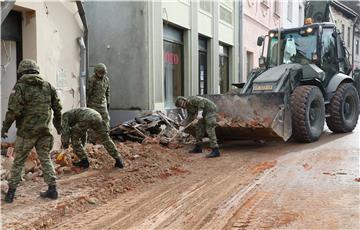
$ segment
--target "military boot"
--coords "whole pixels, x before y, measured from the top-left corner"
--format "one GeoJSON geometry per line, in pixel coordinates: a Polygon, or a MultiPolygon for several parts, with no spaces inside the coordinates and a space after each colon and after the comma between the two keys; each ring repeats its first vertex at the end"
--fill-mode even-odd
{"type": "Polygon", "coordinates": [[[48,190],[44,192],[40,192],[40,196],[43,198],[47,198],[54,199],[54,200],[58,198],[58,191],[57,193],[56,185],[49,185],[48,188],[48,190]]]}
{"type": "Polygon", "coordinates": [[[73,166],[84,168],[86,169],[89,168],[89,162],[87,158],[84,158],[79,161],[72,164],[75,165],[73,166]]]}
{"type": "Polygon", "coordinates": [[[205,158],[210,158],[219,157],[220,155],[219,149],[217,148],[213,148],[211,152],[205,156],[207,157],[205,158]]]}
{"type": "Polygon", "coordinates": [[[198,144],[197,143],[193,149],[188,152],[190,153],[202,153],[202,145],[198,144]]]}
{"type": "Polygon", "coordinates": [[[124,168],[124,164],[122,160],[123,159],[118,158],[114,160],[116,161],[114,167],[117,168],[115,167],[120,168],[124,168]]]}
{"type": "Polygon", "coordinates": [[[16,188],[9,188],[5,197],[5,202],[8,203],[12,203],[13,201],[15,196],[16,188]]]}

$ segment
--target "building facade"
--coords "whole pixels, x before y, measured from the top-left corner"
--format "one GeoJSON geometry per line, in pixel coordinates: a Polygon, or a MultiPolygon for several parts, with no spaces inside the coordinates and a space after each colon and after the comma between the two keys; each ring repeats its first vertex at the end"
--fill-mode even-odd
{"type": "Polygon", "coordinates": [[[257,37],[267,35],[270,29],[278,28],[282,27],[282,8],[281,1],[275,0],[262,0],[260,1],[242,1],[243,15],[243,31],[242,35],[243,45],[242,53],[241,57],[244,62],[242,66],[241,75],[241,79],[244,83],[246,80],[248,75],[252,69],[258,67],[258,59],[261,55],[262,49],[261,47],[257,46],[257,37]]]}
{"type": "Polygon", "coordinates": [[[305,0],[280,0],[281,4],[281,6],[282,24],[283,28],[287,28],[298,27],[304,25],[304,20],[305,4],[305,0]]]}
{"type": "MultiPolygon", "coordinates": [[[[23,59],[29,58],[37,61],[40,68],[41,76],[55,87],[59,95],[62,104],[65,110],[79,106],[80,99],[79,86],[80,56],[80,49],[77,39],[83,36],[83,26],[78,13],[76,3],[72,2],[49,2],[45,1],[33,2],[24,2],[16,1],[1,25],[1,120],[4,120],[7,109],[9,96],[18,77],[16,72],[19,62],[23,59]]],[[[14,141],[16,132],[14,123],[9,132],[9,138],[5,141],[14,141]]]]}
{"type": "Polygon", "coordinates": [[[358,56],[356,48],[360,44],[356,44],[357,40],[355,31],[357,31],[355,25],[359,12],[356,12],[349,7],[343,3],[338,1],[332,1],[330,5],[330,9],[332,14],[332,20],[341,34],[344,44],[350,55],[349,58],[353,66],[353,70],[357,66],[358,56]]]}
{"type": "Polygon", "coordinates": [[[89,27],[90,67],[98,62],[103,62],[108,66],[111,88],[111,116],[114,123],[130,118],[140,110],[169,110],[174,108],[174,101],[177,96],[183,95],[187,96],[192,95],[211,93],[223,93],[229,91],[232,82],[238,82],[239,45],[238,2],[228,0],[218,1],[203,1],[176,0],[172,1],[164,1],[108,2],[104,3],[96,2],[85,2],[85,8],[89,27]]]}

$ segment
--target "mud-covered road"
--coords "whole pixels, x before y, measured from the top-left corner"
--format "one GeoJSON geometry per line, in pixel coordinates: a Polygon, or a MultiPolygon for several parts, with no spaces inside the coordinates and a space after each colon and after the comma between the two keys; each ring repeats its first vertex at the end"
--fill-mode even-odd
{"type": "Polygon", "coordinates": [[[74,216],[57,225],[54,229],[74,229],[78,228],[97,229],[224,229],[293,228],[331,229],[335,228],[360,229],[360,183],[354,180],[359,177],[359,128],[355,133],[344,135],[333,135],[325,132],[320,141],[310,144],[298,144],[294,143],[284,144],[279,143],[263,144],[229,143],[223,146],[223,157],[216,159],[205,159],[201,156],[191,164],[191,173],[185,176],[178,176],[170,178],[159,183],[149,185],[123,195],[102,206],[85,213],[74,216]]]}
{"type": "MultiPolygon", "coordinates": [[[[359,178],[360,135],[358,127],[353,133],[333,135],[327,130],[318,142],[309,144],[287,143],[268,143],[262,144],[251,142],[236,142],[224,144],[221,148],[223,155],[216,159],[205,159],[203,155],[189,156],[190,160],[186,164],[186,168],[189,172],[157,180],[153,183],[146,183],[131,190],[109,198],[109,200],[63,217],[47,227],[51,229],[210,229],[257,229],[261,228],[312,229],[360,229],[360,183],[355,179],[359,178]]],[[[189,146],[182,151],[188,150],[189,146]]]]}

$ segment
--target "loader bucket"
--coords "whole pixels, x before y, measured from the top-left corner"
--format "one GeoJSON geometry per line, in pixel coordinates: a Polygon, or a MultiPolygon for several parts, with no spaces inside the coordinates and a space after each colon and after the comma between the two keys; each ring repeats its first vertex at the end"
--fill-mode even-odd
{"type": "Polygon", "coordinates": [[[216,129],[217,138],[220,140],[282,140],[286,141],[292,136],[291,117],[289,97],[286,93],[262,93],[260,94],[251,94],[247,95],[243,94],[233,94],[207,95],[203,96],[214,102],[218,108],[218,126],[216,129]]]}

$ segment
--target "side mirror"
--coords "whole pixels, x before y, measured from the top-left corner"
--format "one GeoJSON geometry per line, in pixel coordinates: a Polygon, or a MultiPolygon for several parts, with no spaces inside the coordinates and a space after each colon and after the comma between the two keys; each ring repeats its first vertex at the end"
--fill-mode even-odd
{"type": "Polygon", "coordinates": [[[262,46],[262,45],[264,41],[264,37],[263,36],[259,36],[257,39],[257,46],[262,46]]]}

